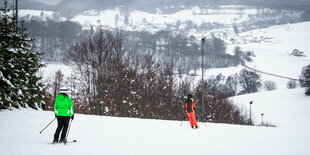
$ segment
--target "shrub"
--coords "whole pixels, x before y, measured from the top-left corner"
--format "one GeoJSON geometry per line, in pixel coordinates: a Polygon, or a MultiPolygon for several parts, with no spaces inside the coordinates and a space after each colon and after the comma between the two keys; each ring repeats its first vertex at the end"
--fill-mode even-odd
{"type": "Polygon", "coordinates": [[[276,83],[273,81],[265,81],[263,85],[264,89],[268,91],[275,90],[277,87],[276,83]]]}
{"type": "Polygon", "coordinates": [[[289,89],[293,89],[297,87],[297,83],[296,80],[289,80],[287,83],[287,88],[289,89]]]}

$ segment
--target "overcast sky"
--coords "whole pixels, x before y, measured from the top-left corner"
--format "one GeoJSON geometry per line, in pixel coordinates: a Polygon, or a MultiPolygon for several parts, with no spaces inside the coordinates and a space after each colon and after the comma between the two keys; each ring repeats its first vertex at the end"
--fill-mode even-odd
{"type": "MultiPolygon", "coordinates": [[[[41,2],[46,4],[55,5],[61,1],[63,0],[28,0],[30,1],[41,2]]],[[[300,1],[303,2],[301,1],[305,2],[309,2],[310,0],[289,0],[292,1],[300,1]]],[[[283,0],[279,0],[277,1],[281,1],[283,0]]],[[[73,1],[75,0],[71,0],[73,1]]],[[[256,0],[258,1],[260,0],[256,0]]],[[[265,1],[267,0],[263,0],[265,1]]]]}
{"type": "Polygon", "coordinates": [[[41,2],[46,4],[55,5],[61,1],[62,0],[28,0],[30,1],[41,2]]]}

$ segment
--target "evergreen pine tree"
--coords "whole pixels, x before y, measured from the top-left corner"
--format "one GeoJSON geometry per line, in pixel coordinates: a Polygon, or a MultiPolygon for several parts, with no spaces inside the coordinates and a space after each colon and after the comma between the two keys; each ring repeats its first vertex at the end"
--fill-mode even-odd
{"type": "Polygon", "coordinates": [[[10,10],[7,5],[7,0],[5,0],[3,9],[1,7],[0,18],[0,109],[4,109],[12,107],[18,108],[21,107],[30,107],[35,109],[39,108],[43,108],[44,103],[43,90],[43,86],[41,82],[40,84],[41,77],[36,74],[40,68],[44,66],[41,62],[41,54],[35,51],[35,48],[33,39],[29,39],[24,27],[22,23],[21,26],[16,26],[15,17],[9,14],[10,10]]]}
{"type": "Polygon", "coordinates": [[[305,94],[309,96],[310,94],[310,64],[308,65],[304,67],[303,67],[300,79],[301,83],[300,81],[301,86],[306,88],[306,90],[305,94]]]}

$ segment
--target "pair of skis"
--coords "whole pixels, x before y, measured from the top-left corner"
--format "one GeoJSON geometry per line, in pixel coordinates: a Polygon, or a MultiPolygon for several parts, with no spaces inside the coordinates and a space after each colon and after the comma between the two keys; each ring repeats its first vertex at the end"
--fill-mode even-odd
{"type": "Polygon", "coordinates": [[[60,144],[64,144],[65,145],[69,143],[69,144],[72,143],[76,143],[78,141],[76,140],[71,140],[73,141],[68,141],[64,143],[62,141],[61,143],[57,142],[58,143],[52,142],[47,144],[54,144],[52,145],[60,144]]]}

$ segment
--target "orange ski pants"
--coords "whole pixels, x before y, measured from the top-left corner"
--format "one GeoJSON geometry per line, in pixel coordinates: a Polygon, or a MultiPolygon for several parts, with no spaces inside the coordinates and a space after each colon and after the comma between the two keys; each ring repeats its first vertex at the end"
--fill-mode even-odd
{"type": "Polygon", "coordinates": [[[195,113],[193,112],[191,113],[187,113],[188,117],[189,117],[190,125],[193,126],[197,126],[197,122],[195,117],[195,113]]]}

